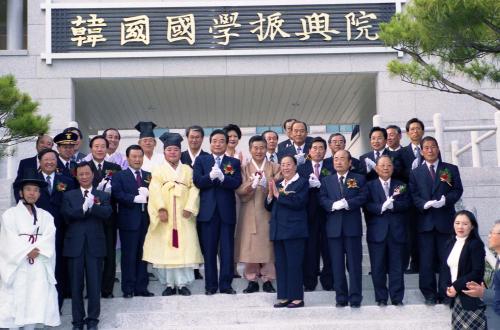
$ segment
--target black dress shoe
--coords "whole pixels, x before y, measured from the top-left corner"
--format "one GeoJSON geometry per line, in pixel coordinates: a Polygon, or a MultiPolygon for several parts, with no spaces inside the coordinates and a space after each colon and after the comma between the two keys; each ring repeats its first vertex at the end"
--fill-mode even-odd
{"type": "Polygon", "coordinates": [[[313,287],[304,287],[304,292],[311,292],[315,291],[315,288],[313,287]]]}
{"type": "Polygon", "coordinates": [[[191,291],[185,286],[184,286],[179,289],[178,290],[179,295],[185,296],[189,296],[191,295],[191,291]]]}
{"type": "Polygon", "coordinates": [[[194,269],[194,276],[195,280],[199,280],[204,278],[203,277],[200,272],[199,269],[194,269]]]}
{"type": "Polygon", "coordinates": [[[405,270],[404,273],[405,274],[417,274],[419,273],[418,270],[411,268],[409,268],[405,270]]]}
{"type": "Polygon", "coordinates": [[[350,303],[351,308],[360,308],[361,306],[361,304],[359,303],[350,303]]]}
{"type": "Polygon", "coordinates": [[[158,281],[158,278],[152,273],[148,272],[148,277],[149,281],[158,281]]]}
{"type": "Polygon", "coordinates": [[[87,326],[87,330],[98,330],[98,326],[96,325],[92,325],[94,326],[87,326]]]}
{"type": "Polygon", "coordinates": [[[205,295],[210,295],[208,296],[213,295],[218,291],[216,289],[209,289],[211,290],[206,290],[205,293],[205,295]]]}
{"type": "Polygon", "coordinates": [[[247,288],[243,290],[243,293],[251,293],[258,292],[259,290],[259,284],[257,282],[253,281],[249,281],[247,288]]]}
{"type": "Polygon", "coordinates": [[[304,307],[304,304],[305,306],[303,299],[301,302],[297,303],[290,302],[287,306],[287,308],[297,308],[304,307]]]}
{"type": "Polygon", "coordinates": [[[119,279],[115,277],[114,280],[115,283],[119,283],[121,281],[119,279]]]}
{"type": "Polygon", "coordinates": [[[273,305],[274,308],[282,308],[287,307],[290,302],[289,300],[285,300],[287,301],[279,302],[273,305]]]}
{"type": "Polygon", "coordinates": [[[346,302],[337,302],[336,305],[336,307],[340,308],[345,307],[349,304],[346,302]]]}
{"type": "Polygon", "coordinates": [[[126,299],[133,298],[134,295],[131,293],[124,293],[123,296],[123,298],[128,298],[126,299]]]}
{"type": "Polygon", "coordinates": [[[451,299],[449,298],[441,298],[443,299],[438,299],[437,302],[438,304],[449,305],[451,304],[451,299]]]}
{"type": "Polygon", "coordinates": [[[402,301],[396,301],[391,303],[393,304],[391,305],[398,306],[403,306],[404,305],[402,301]]]}
{"type": "Polygon", "coordinates": [[[171,296],[176,294],[177,292],[178,291],[174,288],[170,287],[166,287],[166,289],[162,292],[162,296],[171,296]]]}
{"type": "Polygon", "coordinates": [[[427,305],[430,306],[434,306],[436,304],[436,300],[432,298],[426,298],[424,302],[426,306],[427,305]]]}
{"type": "Polygon", "coordinates": [[[276,291],[274,287],[273,286],[271,281],[268,281],[264,282],[262,287],[264,292],[271,293],[276,293],[276,291]]]}
{"type": "Polygon", "coordinates": [[[154,296],[154,293],[147,291],[143,291],[145,292],[135,293],[135,296],[147,297],[151,297],[154,296]]]}
{"type": "Polygon", "coordinates": [[[236,292],[233,288],[229,287],[229,288],[222,290],[220,290],[220,293],[229,294],[236,294],[236,292]]]}
{"type": "Polygon", "coordinates": [[[102,293],[102,298],[109,299],[114,298],[114,295],[111,293],[102,293]]]}
{"type": "Polygon", "coordinates": [[[387,301],[383,300],[381,300],[377,302],[377,304],[379,307],[383,307],[387,306],[387,301]]]}
{"type": "Polygon", "coordinates": [[[236,272],[233,274],[233,278],[241,278],[241,275],[236,272]]]}
{"type": "Polygon", "coordinates": [[[333,286],[322,286],[323,290],[326,291],[334,291],[333,286]]]}

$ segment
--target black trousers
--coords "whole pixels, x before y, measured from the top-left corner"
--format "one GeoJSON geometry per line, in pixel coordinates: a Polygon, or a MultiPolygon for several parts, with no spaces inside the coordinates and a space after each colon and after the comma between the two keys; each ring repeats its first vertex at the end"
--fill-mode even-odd
{"type": "Polygon", "coordinates": [[[117,233],[116,220],[116,216],[114,212],[110,219],[109,223],[104,223],[104,230],[106,242],[106,247],[107,255],[104,259],[104,263],[102,275],[102,286],[101,290],[103,295],[108,295],[113,293],[114,286],[116,274],[116,255],[117,233]]]}
{"type": "Polygon", "coordinates": [[[418,240],[420,254],[419,277],[419,287],[423,295],[427,299],[442,299],[446,297],[446,276],[439,274],[439,278],[436,282],[436,273],[439,272],[440,265],[446,262],[446,257],[443,255],[447,241],[451,235],[441,233],[435,230],[431,231],[418,233],[419,242],[418,240]]]}
{"type": "Polygon", "coordinates": [[[216,210],[213,216],[209,222],[200,222],[201,235],[200,240],[202,242],[205,272],[205,290],[218,290],[222,291],[231,288],[234,271],[234,242],[235,224],[224,223],[216,210]],[[217,261],[218,253],[220,258],[220,272],[218,272],[217,261]]]}
{"type": "Polygon", "coordinates": [[[333,289],[333,275],[329,250],[328,245],[328,238],[326,234],[326,218],[323,212],[318,212],[319,214],[309,217],[308,226],[308,230],[309,234],[306,240],[303,270],[304,278],[304,287],[307,289],[314,290],[317,285],[319,276],[321,284],[324,289],[333,289]],[[323,267],[320,271],[320,260],[323,260],[323,267]]]}
{"type": "Polygon", "coordinates": [[[402,264],[402,253],[406,243],[400,243],[395,240],[389,232],[386,238],[383,242],[368,242],[369,253],[371,266],[371,275],[374,287],[376,301],[387,301],[390,294],[391,303],[402,302],[404,295],[404,274],[402,264]],[[387,276],[389,280],[387,289],[387,276]]]}
{"type": "Polygon", "coordinates": [[[411,208],[406,215],[408,220],[407,231],[407,243],[405,246],[403,253],[403,270],[406,270],[407,267],[418,271],[419,267],[419,259],[418,236],[418,232],[417,228],[418,222],[418,210],[415,208],[411,208]]]}
{"type": "Polygon", "coordinates": [[[85,323],[89,326],[97,325],[100,311],[101,278],[103,258],[94,256],[89,254],[87,246],[85,246],[81,256],[74,258],[68,258],[68,268],[70,276],[72,303],[72,308],[73,326],[82,328],[85,323]],[[86,290],[88,298],[87,311],[88,311],[86,320],[83,296],[84,282],[85,275],[86,290]]]}
{"type": "Polygon", "coordinates": [[[147,262],[142,260],[143,254],[143,249],[145,238],[148,228],[148,220],[147,216],[144,212],[142,215],[141,224],[138,230],[120,230],[121,250],[121,270],[122,274],[121,281],[121,286],[123,294],[138,294],[146,292],[149,281],[147,270],[147,262]]]}
{"type": "Polygon", "coordinates": [[[285,240],[278,240],[274,241],[275,262],[276,270],[277,292],[277,298],[285,300],[304,300],[303,277],[302,271],[303,269],[303,261],[305,246],[305,239],[287,239],[285,240]]]}

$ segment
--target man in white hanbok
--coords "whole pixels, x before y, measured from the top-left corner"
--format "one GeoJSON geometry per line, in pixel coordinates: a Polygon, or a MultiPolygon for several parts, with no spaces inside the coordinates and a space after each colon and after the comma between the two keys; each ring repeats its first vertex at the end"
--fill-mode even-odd
{"type": "Polygon", "coordinates": [[[59,326],[60,320],[55,275],[55,234],[56,230],[53,218],[50,213],[34,205],[40,196],[40,189],[45,189],[47,183],[36,178],[36,173],[34,169],[30,169],[32,173],[26,174],[20,183],[20,193],[21,199],[17,205],[8,209],[2,216],[0,224],[0,328],[6,328],[17,329],[21,327],[25,329],[33,329],[42,326],[59,326]]]}

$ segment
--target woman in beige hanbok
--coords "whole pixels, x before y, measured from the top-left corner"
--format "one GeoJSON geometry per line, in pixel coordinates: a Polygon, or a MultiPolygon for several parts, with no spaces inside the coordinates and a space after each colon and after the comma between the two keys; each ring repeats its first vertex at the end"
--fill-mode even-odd
{"type": "Polygon", "coordinates": [[[160,282],[167,286],[162,295],[167,296],[178,293],[182,295],[190,295],[189,284],[194,280],[193,269],[203,262],[196,229],[196,217],[199,207],[199,191],[192,182],[192,168],[180,162],[182,136],[176,133],[166,133],[159,138],[164,144],[165,164],[159,166],[152,172],[152,178],[149,188],[149,197],[148,210],[150,217],[150,223],[144,245],[143,260],[152,263],[158,274],[160,282]]]}
{"type": "Polygon", "coordinates": [[[236,191],[240,199],[240,211],[236,229],[235,252],[235,261],[244,263],[244,276],[249,282],[248,287],[242,292],[250,293],[259,291],[258,279],[262,279],[264,292],[276,292],[271,281],[275,279],[275,272],[273,246],[269,236],[269,222],[271,215],[265,208],[264,204],[268,191],[267,181],[273,179],[277,180],[280,176],[279,165],[271,162],[266,161],[266,140],[260,136],[253,136],[249,142],[249,147],[252,158],[242,166],[242,184],[236,191]]]}

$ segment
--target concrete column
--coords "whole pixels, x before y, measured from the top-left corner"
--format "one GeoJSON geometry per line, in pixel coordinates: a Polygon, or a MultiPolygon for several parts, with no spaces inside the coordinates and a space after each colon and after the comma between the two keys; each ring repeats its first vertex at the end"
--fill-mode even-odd
{"type": "Polygon", "coordinates": [[[23,8],[24,0],[8,0],[7,5],[7,50],[18,50],[23,49],[23,33],[24,29],[23,18],[23,8]]]}

